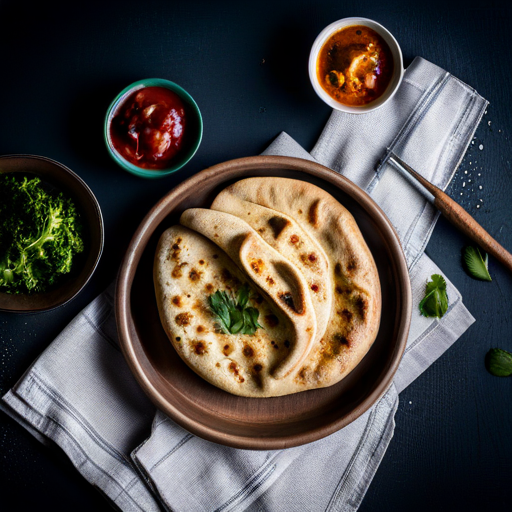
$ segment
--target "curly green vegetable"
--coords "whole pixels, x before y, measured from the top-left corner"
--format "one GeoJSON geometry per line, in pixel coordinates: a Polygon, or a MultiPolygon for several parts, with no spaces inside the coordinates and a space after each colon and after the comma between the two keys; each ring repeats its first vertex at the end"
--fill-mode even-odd
{"type": "Polygon", "coordinates": [[[56,283],[62,275],[70,272],[75,255],[84,251],[84,245],[82,234],[83,230],[79,214],[72,200],[60,192],[56,192],[43,185],[37,176],[29,177],[15,173],[0,174],[0,291],[10,293],[43,292],[56,283]]]}

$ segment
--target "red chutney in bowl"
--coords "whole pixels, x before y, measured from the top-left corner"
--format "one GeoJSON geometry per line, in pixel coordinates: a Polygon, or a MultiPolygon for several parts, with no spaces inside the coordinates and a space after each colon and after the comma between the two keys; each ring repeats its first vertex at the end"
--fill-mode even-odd
{"type": "Polygon", "coordinates": [[[112,144],[116,151],[125,159],[136,166],[146,169],[165,169],[169,163],[183,147],[186,122],[186,117],[184,104],[177,94],[165,87],[145,87],[136,91],[128,97],[118,109],[110,124],[110,135],[112,144]]]}
{"type": "Polygon", "coordinates": [[[354,106],[366,105],[379,97],[384,93],[392,79],[394,70],[394,64],[391,50],[386,42],[377,32],[367,26],[357,25],[343,28],[332,34],[323,45],[318,56],[317,69],[317,77],[322,88],[335,100],[345,105],[354,106]]]}

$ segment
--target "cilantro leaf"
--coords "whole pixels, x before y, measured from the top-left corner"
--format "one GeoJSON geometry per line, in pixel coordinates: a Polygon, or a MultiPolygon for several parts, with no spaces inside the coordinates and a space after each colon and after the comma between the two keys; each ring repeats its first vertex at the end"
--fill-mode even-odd
{"type": "Polygon", "coordinates": [[[428,282],[426,286],[425,296],[418,306],[422,315],[428,317],[437,317],[441,318],[446,312],[448,308],[448,299],[446,291],[446,280],[440,275],[434,273],[431,277],[431,281],[428,282]]]}
{"type": "Polygon", "coordinates": [[[248,305],[250,297],[250,287],[245,283],[238,291],[236,298],[231,294],[224,291],[217,290],[215,293],[209,296],[209,300],[210,308],[215,315],[220,329],[226,334],[242,334],[253,335],[258,328],[262,327],[258,322],[259,313],[258,309],[248,305]]]}
{"type": "Polygon", "coordinates": [[[512,354],[504,350],[497,348],[493,348],[495,349],[490,349],[486,356],[486,365],[487,369],[492,375],[500,377],[507,377],[512,375],[512,354]]]}
{"type": "Polygon", "coordinates": [[[462,253],[463,265],[467,273],[473,278],[486,281],[492,281],[491,277],[488,270],[488,256],[486,252],[484,258],[478,247],[467,246],[463,249],[462,253]]]}

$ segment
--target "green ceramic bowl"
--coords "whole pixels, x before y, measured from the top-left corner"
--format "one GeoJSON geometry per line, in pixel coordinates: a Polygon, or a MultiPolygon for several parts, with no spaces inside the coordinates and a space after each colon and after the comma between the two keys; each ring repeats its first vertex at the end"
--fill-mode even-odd
{"type": "Polygon", "coordinates": [[[104,137],[109,154],[118,165],[134,175],[145,178],[160,178],[176,172],[189,162],[196,152],[202,140],[203,124],[200,111],[196,103],[189,93],[175,83],[164,79],[152,78],[140,80],[129,85],[119,93],[108,108],[104,125],[104,137]],[[185,105],[186,123],[186,130],[184,141],[184,146],[181,150],[171,161],[169,167],[156,170],[145,169],[135,165],[124,158],[113,146],[110,134],[110,126],[112,119],[117,113],[118,109],[133,92],[146,87],[164,87],[178,95],[185,105]]]}

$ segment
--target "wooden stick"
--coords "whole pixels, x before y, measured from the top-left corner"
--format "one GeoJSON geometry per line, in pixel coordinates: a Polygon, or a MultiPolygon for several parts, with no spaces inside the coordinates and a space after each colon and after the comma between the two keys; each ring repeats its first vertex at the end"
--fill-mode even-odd
{"type": "Polygon", "coordinates": [[[390,158],[395,160],[401,166],[420,183],[426,189],[434,196],[434,204],[448,221],[454,225],[469,238],[476,242],[479,246],[493,256],[505,266],[508,270],[512,272],[512,254],[501,245],[463,208],[440,189],[432,184],[404,162],[393,154],[390,158]]]}

